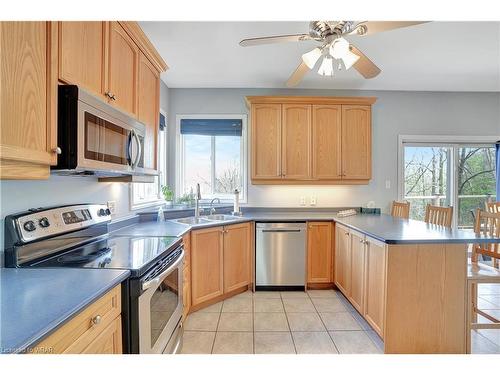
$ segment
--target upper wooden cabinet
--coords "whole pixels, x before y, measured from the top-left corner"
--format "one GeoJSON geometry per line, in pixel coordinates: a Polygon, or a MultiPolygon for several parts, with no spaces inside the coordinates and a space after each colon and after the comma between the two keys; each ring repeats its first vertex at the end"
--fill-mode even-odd
{"type": "Polygon", "coordinates": [[[341,146],[342,142],[342,119],[341,114],[342,112],[341,105],[312,105],[312,148],[315,152],[312,152],[312,177],[315,179],[321,179],[334,180],[341,179],[342,175],[342,166],[341,162],[342,158],[341,146]]]}
{"type": "Polygon", "coordinates": [[[364,106],[342,105],[342,174],[343,178],[355,180],[366,180],[371,178],[371,106],[364,106]]]}
{"type": "Polygon", "coordinates": [[[128,113],[146,125],[144,157],[146,168],[157,169],[156,159],[158,135],[160,73],[168,67],[136,22],[0,22],[1,47],[0,134],[0,179],[47,179],[50,173],[50,165],[57,164],[57,84],[74,84],[128,113]]]}
{"type": "Polygon", "coordinates": [[[282,105],[282,177],[288,179],[309,179],[311,174],[310,166],[311,144],[310,145],[311,131],[311,106],[307,105],[287,104],[282,105]]]}
{"type": "Polygon", "coordinates": [[[138,79],[139,49],[132,39],[118,22],[111,22],[109,36],[108,78],[107,93],[110,102],[128,113],[137,115],[137,95],[138,79]]]}
{"type": "Polygon", "coordinates": [[[309,222],[307,228],[307,279],[308,283],[331,283],[333,280],[333,247],[332,240],[333,232],[332,228],[333,226],[332,222],[309,222]]]}
{"type": "Polygon", "coordinates": [[[252,127],[251,131],[252,165],[252,180],[262,179],[266,180],[275,179],[280,179],[282,175],[281,166],[281,152],[282,112],[281,104],[257,104],[252,106],[251,111],[251,119],[252,127]]]}
{"type": "Polygon", "coordinates": [[[59,80],[65,83],[69,83],[78,85],[98,95],[104,95],[105,91],[105,71],[107,26],[108,22],[59,22],[59,80]]]}
{"type": "Polygon", "coordinates": [[[145,167],[148,168],[156,169],[157,165],[157,148],[159,113],[160,78],[159,73],[141,51],[139,56],[138,83],[138,119],[146,125],[146,134],[144,160],[145,167]]]}
{"type": "Polygon", "coordinates": [[[375,103],[376,98],[350,97],[245,97],[251,112],[252,135],[251,142],[252,168],[252,183],[257,184],[366,184],[371,178],[371,104],[375,103]]]}
{"type": "Polygon", "coordinates": [[[49,177],[50,166],[57,163],[55,149],[57,145],[57,125],[56,121],[57,57],[55,48],[57,35],[51,22],[0,22],[0,179],[45,179],[49,177]]]}

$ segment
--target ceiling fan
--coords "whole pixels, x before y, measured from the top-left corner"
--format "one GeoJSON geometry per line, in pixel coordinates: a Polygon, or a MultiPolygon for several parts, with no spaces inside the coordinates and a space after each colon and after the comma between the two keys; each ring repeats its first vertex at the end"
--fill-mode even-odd
{"type": "Polygon", "coordinates": [[[338,64],[339,71],[342,68],[348,69],[354,67],[364,78],[369,79],[378,75],[382,71],[356,47],[343,37],[349,35],[365,36],[393,29],[406,27],[426,22],[396,21],[311,21],[309,27],[309,32],[305,34],[296,34],[242,39],[239,44],[244,47],[265,44],[314,40],[321,43],[321,45],[302,55],[302,61],[286,82],[287,87],[296,86],[302,79],[308,71],[314,68],[318,61],[322,60],[317,73],[325,76],[334,76],[334,64],[338,64]]]}

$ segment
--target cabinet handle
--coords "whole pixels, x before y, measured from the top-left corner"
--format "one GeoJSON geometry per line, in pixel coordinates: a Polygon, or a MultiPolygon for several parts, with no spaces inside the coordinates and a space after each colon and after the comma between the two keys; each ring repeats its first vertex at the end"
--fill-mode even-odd
{"type": "Polygon", "coordinates": [[[349,236],[349,232],[345,232],[345,235],[348,236],[349,236]]]}
{"type": "Polygon", "coordinates": [[[359,242],[364,244],[366,242],[362,239],[360,239],[359,242]]]}
{"type": "Polygon", "coordinates": [[[105,94],[108,98],[112,100],[116,100],[116,99],[115,95],[110,92],[106,92],[105,94]]]}
{"type": "Polygon", "coordinates": [[[62,151],[60,147],[56,147],[52,149],[52,152],[59,155],[63,152],[62,151]]]}
{"type": "Polygon", "coordinates": [[[102,317],[99,315],[97,315],[91,319],[92,325],[97,325],[101,323],[102,317]]]}

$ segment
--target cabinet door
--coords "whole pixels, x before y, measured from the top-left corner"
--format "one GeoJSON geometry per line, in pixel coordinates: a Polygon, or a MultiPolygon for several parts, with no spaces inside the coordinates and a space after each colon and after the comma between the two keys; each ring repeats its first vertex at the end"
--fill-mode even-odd
{"type": "Polygon", "coordinates": [[[191,234],[191,301],[193,306],[206,301],[210,300],[223,294],[223,227],[215,227],[213,228],[194,230],[191,234]]]}
{"type": "Polygon", "coordinates": [[[354,180],[363,180],[371,178],[371,106],[342,105],[342,169],[343,179],[354,180]]]}
{"type": "Polygon", "coordinates": [[[281,104],[254,104],[251,108],[252,134],[251,152],[252,154],[252,179],[281,179],[281,121],[281,104]]]}
{"type": "Polygon", "coordinates": [[[385,301],[386,247],[384,243],[367,238],[366,253],[366,275],[365,292],[366,296],[365,301],[365,312],[364,317],[378,334],[383,337],[384,320],[385,310],[385,301]]]}
{"type": "Polygon", "coordinates": [[[283,119],[282,134],[282,168],[283,178],[288,179],[309,179],[311,175],[311,105],[305,105],[283,104],[282,107],[283,119]]]}
{"type": "Polygon", "coordinates": [[[144,166],[148,168],[157,169],[157,153],[159,110],[159,101],[160,81],[159,72],[153,66],[142,52],[140,52],[139,64],[138,99],[138,118],[146,127],[146,134],[144,146],[144,166]]]}
{"type": "Polygon", "coordinates": [[[351,230],[350,234],[351,262],[351,278],[349,299],[353,306],[362,314],[364,310],[364,290],[365,258],[365,250],[364,237],[365,236],[351,230]]]}
{"type": "Polygon", "coordinates": [[[0,159],[0,178],[5,179],[43,179],[49,176],[49,166],[58,162],[54,151],[57,142],[56,105],[57,73],[57,56],[53,47],[57,37],[52,22],[0,22],[0,159]]]}
{"type": "Polygon", "coordinates": [[[97,96],[104,95],[105,83],[105,64],[106,22],[86,22],[59,22],[59,80],[64,81],[65,83],[78,85],[92,92],[97,96]]]}
{"type": "Polygon", "coordinates": [[[189,312],[191,305],[191,244],[190,233],[184,235],[183,238],[184,249],[185,253],[183,273],[183,321],[184,321],[189,312]]]}
{"type": "Polygon", "coordinates": [[[309,283],[331,283],[333,275],[332,268],[333,264],[332,233],[332,222],[308,222],[307,242],[308,246],[307,255],[308,253],[308,275],[307,279],[309,283]]]}
{"type": "Polygon", "coordinates": [[[315,179],[321,179],[330,180],[341,179],[341,134],[342,130],[341,115],[341,105],[312,105],[312,177],[315,179]]]}
{"type": "Polygon", "coordinates": [[[139,49],[118,22],[110,22],[108,70],[107,74],[108,86],[107,92],[115,99],[109,99],[110,103],[131,114],[135,115],[137,112],[137,77],[139,54],[139,49]]]}
{"type": "Polygon", "coordinates": [[[122,345],[122,337],[121,318],[121,314],[108,326],[83,350],[82,354],[123,354],[122,345]]]}
{"type": "Polygon", "coordinates": [[[224,293],[227,293],[250,284],[250,266],[251,228],[249,223],[224,226],[224,250],[223,254],[224,264],[224,275],[223,279],[224,283],[224,293]]]}
{"type": "Polygon", "coordinates": [[[347,296],[349,296],[350,286],[350,269],[351,265],[350,254],[351,256],[350,247],[350,234],[348,229],[339,225],[336,225],[335,238],[336,243],[335,250],[335,267],[334,278],[336,286],[347,296]]]}

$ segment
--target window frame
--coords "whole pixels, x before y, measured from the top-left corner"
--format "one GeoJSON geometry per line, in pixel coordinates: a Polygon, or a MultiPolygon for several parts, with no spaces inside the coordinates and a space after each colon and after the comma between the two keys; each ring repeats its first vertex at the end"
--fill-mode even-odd
{"type": "MultiPolygon", "coordinates": [[[[494,145],[498,140],[498,136],[473,136],[433,135],[398,135],[398,152],[397,161],[398,165],[397,170],[398,200],[404,200],[404,146],[411,146],[447,147],[451,148],[449,163],[450,168],[448,168],[450,196],[450,202],[455,209],[458,202],[458,189],[456,185],[457,180],[456,161],[458,158],[458,148],[463,146],[474,145],[480,147],[494,145]]],[[[453,209],[452,227],[456,229],[458,221],[458,210],[453,209]]]]}
{"type": "MultiPolygon", "coordinates": [[[[137,210],[149,207],[159,206],[165,202],[161,192],[161,186],[166,184],[167,180],[168,158],[168,130],[166,125],[165,130],[161,131],[158,126],[158,152],[160,148],[160,137],[164,137],[164,150],[158,153],[157,157],[158,175],[158,193],[155,198],[144,202],[139,203],[134,201],[134,188],[136,188],[139,183],[130,183],[129,193],[130,211],[137,210]],[[161,161],[161,154],[163,154],[165,158],[163,164],[161,161]],[[161,169],[162,164],[164,166],[164,170],[161,169]]],[[[167,120],[167,113],[162,109],[160,109],[159,114],[162,114],[167,120]]]]}
{"type": "MultiPolygon", "coordinates": [[[[178,114],[176,117],[176,138],[175,145],[176,149],[175,158],[175,194],[177,199],[183,190],[183,179],[184,169],[185,151],[184,144],[180,130],[180,124],[182,119],[240,119],[242,122],[242,132],[240,150],[240,160],[242,172],[242,190],[240,193],[240,203],[247,204],[248,192],[248,139],[247,116],[246,114],[178,114]]],[[[212,176],[215,172],[215,158],[212,158],[212,176]]],[[[220,199],[222,203],[232,203],[233,199],[220,199]]],[[[211,199],[217,196],[211,197],[201,197],[205,199],[211,199]]],[[[212,143],[216,140],[213,138],[212,143]]]]}

